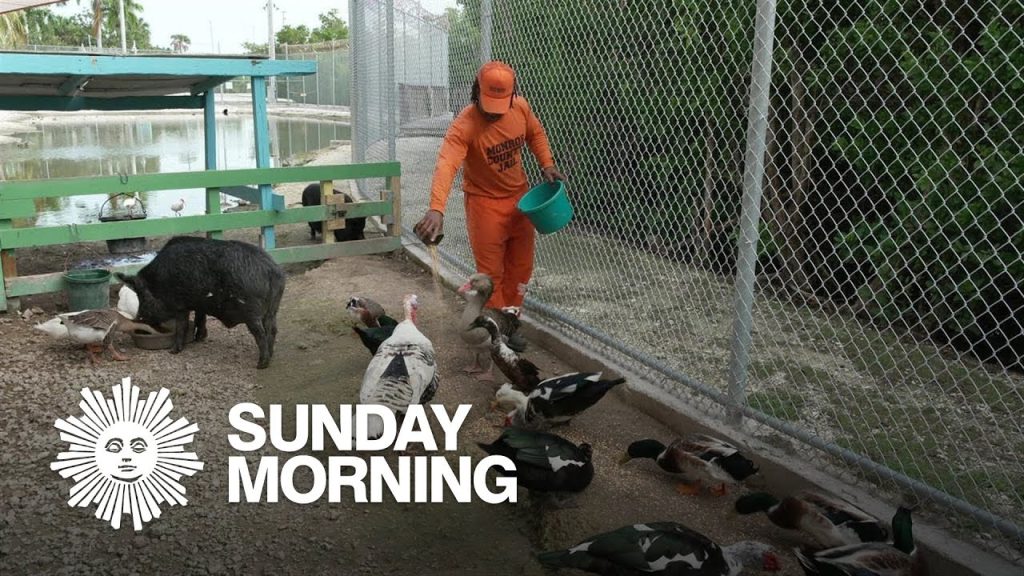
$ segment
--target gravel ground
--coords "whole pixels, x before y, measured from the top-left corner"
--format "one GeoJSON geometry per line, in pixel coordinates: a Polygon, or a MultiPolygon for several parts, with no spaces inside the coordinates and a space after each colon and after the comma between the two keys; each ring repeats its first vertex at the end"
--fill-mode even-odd
{"type": "MultiPolygon", "coordinates": [[[[0,479],[0,565],[1,574],[319,574],[544,574],[531,555],[541,549],[571,545],[592,534],[637,521],[680,520],[725,543],[750,537],[766,539],[786,551],[794,542],[778,537],[763,518],[735,519],[728,512],[732,498],[684,497],[675,494],[672,482],[648,462],[619,467],[615,462],[630,440],[650,436],[667,439],[673,432],[610,395],[561,433],[577,442],[586,440],[594,445],[597,477],[574,509],[541,512],[530,506],[523,490],[518,504],[328,504],[230,504],[227,500],[227,457],[235,453],[226,441],[229,407],[244,401],[284,404],[286,413],[296,403],[354,404],[369,355],[352,333],[343,303],[350,294],[371,294],[396,314],[403,293],[414,292],[421,296],[420,326],[437,347],[442,381],[436,400],[451,408],[462,402],[474,407],[461,431],[460,454],[483,456],[471,441],[489,441],[498,435],[499,416],[486,410],[496,385],[479,383],[458,371],[467,358],[452,324],[460,311],[456,296],[433,285],[430,274],[399,257],[377,255],[332,260],[317,268],[292,271],[279,317],[280,331],[274,360],[268,370],[255,370],[256,347],[244,327],[229,330],[211,320],[209,341],[188,346],[180,355],[137,349],[125,335],[117,340],[131,360],[88,367],[83,349],[49,338],[16,315],[0,315],[0,338],[6,353],[0,380],[0,452],[5,472],[0,479]],[[79,414],[79,390],[85,386],[106,391],[127,375],[144,393],[169,387],[176,411],[201,427],[192,446],[207,468],[183,481],[189,500],[187,507],[163,507],[164,516],[137,534],[126,528],[116,531],[92,516],[92,509],[69,508],[66,503],[70,483],[48,467],[56,454],[65,448],[52,424],[56,419],[79,414]]],[[[534,348],[530,355],[546,373],[572,369],[543,350],[534,348]]],[[[45,318],[58,311],[59,303],[39,299],[25,304],[44,306],[45,318]]],[[[785,575],[799,574],[790,556],[784,556],[785,575]]]]}

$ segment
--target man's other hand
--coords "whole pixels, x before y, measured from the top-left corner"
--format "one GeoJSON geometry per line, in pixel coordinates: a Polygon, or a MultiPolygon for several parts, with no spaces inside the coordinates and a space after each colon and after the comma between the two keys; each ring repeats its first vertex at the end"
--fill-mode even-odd
{"type": "Polygon", "coordinates": [[[565,180],[564,176],[558,171],[556,167],[552,166],[551,167],[543,168],[542,171],[542,175],[545,181],[549,183],[553,182],[557,180],[565,180]]]}

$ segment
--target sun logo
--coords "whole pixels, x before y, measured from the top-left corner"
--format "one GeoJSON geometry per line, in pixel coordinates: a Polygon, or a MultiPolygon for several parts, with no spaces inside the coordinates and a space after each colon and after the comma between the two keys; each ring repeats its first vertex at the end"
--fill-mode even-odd
{"type": "Polygon", "coordinates": [[[185,476],[191,476],[204,467],[194,452],[185,452],[185,445],[190,444],[199,427],[183,418],[173,420],[168,417],[173,408],[166,387],[140,401],[140,388],[131,384],[131,378],[126,378],[112,388],[113,399],[105,399],[100,392],[85,388],[80,392],[84,400],[79,403],[83,416],[56,420],[55,426],[60,432],[60,438],[69,444],[68,451],[61,452],[50,467],[65,478],[72,478],[75,484],[70,488],[69,506],[86,507],[94,503],[98,504],[95,515],[119,530],[123,514],[130,514],[135,531],[140,531],[144,523],[160,517],[159,503],[186,505],[185,488],[178,482],[185,476]]]}

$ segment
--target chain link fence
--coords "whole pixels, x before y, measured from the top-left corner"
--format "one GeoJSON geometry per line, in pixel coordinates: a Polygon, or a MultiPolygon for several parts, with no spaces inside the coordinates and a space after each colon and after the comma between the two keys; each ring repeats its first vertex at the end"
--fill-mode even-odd
{"type": "Polygon", "coordinates": [[[321,106],[349,106],[351,89],[350,85],[351,75],[349,40],[327,42],[301,45],[282,45],[277,48],[276,57],[283,60],[312,60],[317,62],[317,73],[312,75],[276,78],[277,100],[297,104],[305,104],[321,106]]]}
{"type": "MultiPolygon", "coordinates": [[[[584,0],[468,0],[432,21],[419,20],[445,38],[446,50],[402,50],[398,11],[385,0],[352,3],[354,162],[402,161],[404,224],[408,231],[426,210],[431,175],[445,127],[469,100],[469,89],[481,60],[502,58],[518,71],[519,88],[545,125],[577,214],[570,228],[538,239],[536,267],[527,310],[651,374],[677,396],[719,412],[725,424],[743,421],[838,474],[913,496],[963,534],[995,541],[1019,561],[1024,548],[1024,190],[1024,10],[1018,1],[984,0],[968,3],[867,1],[855,3],[677,0],[607,3],[584,0]],[[414,118],[404,113],[402,70],[441,71],[448,102],[414,118]]],[[[449,201],[443,250],[448,263],[466,274],[473,268],[459,192],[449,201]]],[[[531,182],[540,181],[534,159],[523,153],[531,182]]],[[[363,183],[372,194],[382,183],[363,183]]]]}

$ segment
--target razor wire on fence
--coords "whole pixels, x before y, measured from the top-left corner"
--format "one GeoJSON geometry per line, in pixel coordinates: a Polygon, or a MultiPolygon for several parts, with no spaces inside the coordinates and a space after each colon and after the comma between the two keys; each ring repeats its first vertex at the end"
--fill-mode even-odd
{"type": "MultiPolygon", "coordinates": [[[[519,87],[544,124],[577,214],[569,229],[538,238],[536,271],[529,290],[533,311],[667,378],[679,396],[695,391],[793,441],[793,450],[855,470],[863,481],[909,492],[974,534],[1001,532],[1019,552],[1024,551],[1024,116],[1024,7],[1008,0],[961,3],[906,3],[878,0],[850,3],[659,0],[611,4],[589,0],[468,0],[434,20],[415,16],[417,40],[427,30],[445,46],[409,50],[409,23],[390,1],[351,2],[354,161],[402,161],[404,225],[408,230],[424,213],[441,138],[451,118],[469,103],[469,89],[482,59],[503,59],[517,70],[519,87]],[[448,101],[423,96],[436,88],[448,101]]],[[[459,192],[448,203],[443,251],[464,271],[473,268],[459,192]]],[[[523,152],[531,182],[540,181],[534,160],[523,152]]]]}

